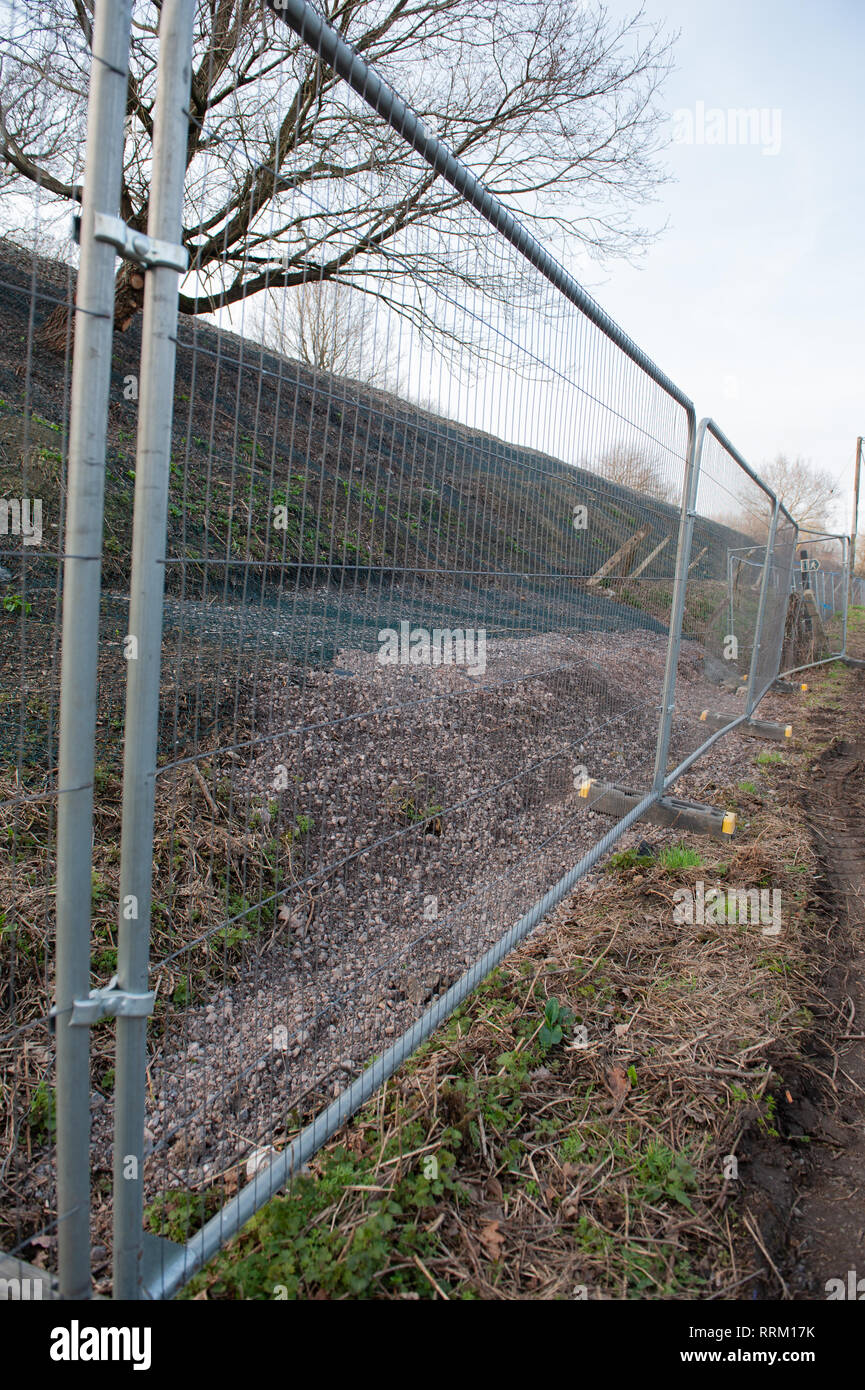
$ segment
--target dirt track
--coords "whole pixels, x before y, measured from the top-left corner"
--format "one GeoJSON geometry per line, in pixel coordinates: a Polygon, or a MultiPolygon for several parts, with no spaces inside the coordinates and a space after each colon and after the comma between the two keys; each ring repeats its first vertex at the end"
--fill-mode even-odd
{"type": "Polygon", "coordinates": [[[810,1149],[811,1168],[807,1189],[798,1193],[790,1234],[791,1254],[795,1261],[791,1274],[792,1293],[799,1298],[828,1296],[831,1281],[841,1279],[846,1290],[849,1270],[857,1270],[857,1280],[865,1278],[865,1211],[862,1200],[865,1165],[865,878],[865,725],[861,703],[853,701],[838,722],[856,731],[857,739],[837,738],[813,766],[811,783],[802,799],[822,866],[826,912],[836,920],[848,956],[830,971],[825,989],[836,1010],[837,1035],[827,1053],[837,1114],[826,1131],[826,1139],[810,1149]]]}
{"type": "MultiPolygon", "coordinates": [[[[778,1135],[771,1139],[752,1133],[746,1141],[746,1206],[762,1239],[764,1274],[759,1296],[800,1300],[849,1299],[853,1283],[865,1278],[865,1217],[862,1199],[865,1164],[865,788],[865,671],[844,674],[840,691],[813,675],[818,700],[803,731],[812,751],[784,780],[783,796],[808,828],[819,865],[816,886],[818,912],[811,942],[812,964],[809,1007],[815,1024],[803,1054],[775,1057],[775,1066],[785,1083],[779,1088],[778,1135]]],[[[854,1297],[865,1295],[863,1283],[854,1297]]]]}

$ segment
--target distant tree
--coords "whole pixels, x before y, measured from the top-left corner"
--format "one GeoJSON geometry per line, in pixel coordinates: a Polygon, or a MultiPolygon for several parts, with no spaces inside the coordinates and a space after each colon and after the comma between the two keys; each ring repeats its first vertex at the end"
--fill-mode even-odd
{"type": "MultiPolygon", "coordinates": [[[[761,477],[776,494],[799,525],[813,531],[832,531],[835,504],[840,492],[840,485],[827,471],[816,467],[809,461],[800,457],[793,459],[779,453],[774,460],[763,464],[759,471],[761,477]]],[[[766,501],[753,487],[749,487],[747,495],[743,495],[743,508],[749,523],[745,528],[749,534],[761,534],[765,539],[767,507],[766,501]]]]}
{"type": "MultiPolygon", "coordinates": [[[[182,241],[191,258],[179,305],[183,313],[217,312],[263,290],[290,288],[314,279],[356,286],[422,323],[434,311],[440,291],[494,294],[506,306],[513,294],[513,274],[493,276],[476,250],[490,245],[488,228],[451,188],[301,42],[263,0],[196,0],[182,241]]],[[[664,114],[655,98],[670,66],[671,39],[639,9],[621,19],[593,0],[318,0],[317,8],[409,101],[427,125],[542,234],[566,233],[569,245],[602,256],[631,253],[651,239],[632,214],[664,177],[657,163],[664,114]]],[[[0,28],[0,185],[38,197],[42,211],[79,202],[93,0],[28,0],[0,28]]],[[[149,213],[159,0],[135,0],[120,211],[130,228],[144,231],[149,213]]],[[[141,311],[143,276],[126,261],[117,272],[115,322],[122,330],[141,311]]],[[[42,341],[62,347],[67,334],[63,306],[43,326],[42,341]]],[[[22,200],[6,198],[6,231],[22,200]]]]}
{"type": "Polygon", "coordinates": [[[661,463],[657,458],[634,446],[617,445],[604,452],[593,466],[590,462],[587,466],[609,481],[629,488],[638,493],[653,500],[671,503],[678,501],[679,491],[675,479],[665,476],[661,463]]]}
{"type": "Polygon", "coordinates": [[[270,291],[259,297],[259,302],[251,317],[252,331],[267,348],[284,356],[295,358],[318,370],[380,388],[395,387],[394,374],[389,364],[387,328],[377,330],[375,303],[343,283],[312,281],[291,290],[270,291]]]}

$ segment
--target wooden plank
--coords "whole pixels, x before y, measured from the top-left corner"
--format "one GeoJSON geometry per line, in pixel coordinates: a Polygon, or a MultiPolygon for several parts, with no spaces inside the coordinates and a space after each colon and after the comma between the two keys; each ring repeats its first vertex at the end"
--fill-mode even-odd
{"type": "Polygon", "coordinates": [[[703,547],[696,557],[689,566],[688,571],[689,574],[706,554],[708,550],[708,547],[703,547]]]}
{"type": "Polygon", "coordinates": [[[639,545],[650,533],[651,525],[645,525],[636,532],[602,565],[598,571],[587,580],[587,587],[596,587],[609,575],[616,573],[618,578],[626,576],[636,550],[639,545]],[[620,570],[616,571],[617,564],[621,566],[620,570]]]}
{"type": "Polygon", "coordinates": [[[662,540],[640,564],[633,572],[626,576],[634,581],[660,553],[666,546],[671,538],[668,536],[662,540]]]}

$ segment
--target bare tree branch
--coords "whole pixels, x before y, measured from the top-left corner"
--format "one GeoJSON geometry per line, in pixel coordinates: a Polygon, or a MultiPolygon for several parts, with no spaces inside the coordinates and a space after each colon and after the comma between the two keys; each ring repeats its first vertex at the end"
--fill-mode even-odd
{"type": "MultiPolygon", "coordinates": [[[[261,0],[198,0],[195,20],[183,240],[192,264],[181,301],[183,312],[212,312],[263,290],[350,278],[359,291],[401,300],[385,276],[465,283],[464,250],[489,235],[397,135],[281,24],[261,0]]],[[[628,18],[614,20],[601,2],[576,5],[569,0],[319,0],[324,15],[408,100],[427,124],[531,225],[564,233],[571,244],[597,255],[634,254],[649,240],[633,213],[657,187],[661,119],[655,97],[670,65],[671,41],[638,10],[628,18]]],[[[32,184],[65,201],[80,198],[92,0],[34,0],[0,42],[1,168],[18,192],[32,184]]],[[[135,227],[147,225],[159,7],[155,0],[135,0],[122,198],[123,217],[135,227]]],[[[126,285],[118,318],[126,324],[138,306],[126,285]]]]}

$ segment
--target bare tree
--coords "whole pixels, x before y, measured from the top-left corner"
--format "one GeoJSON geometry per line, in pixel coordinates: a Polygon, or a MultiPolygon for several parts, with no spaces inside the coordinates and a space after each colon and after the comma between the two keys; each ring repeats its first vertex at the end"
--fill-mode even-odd
{"type": "Polygon", "coordinates": [[[253,332],[267,348],[284,356],[295,358],[318,370],[380,388],[396,389],[386,349],[387,329],[377,332],[375,304],[342,282],[311,281],[291,290],[268,291],[260,296],[259,312],[252,317],[253,332]]]}
{"type": "Polygon", "coordinates": [[[675,480],[666,477],[659,460],[636,447],[627,445],[617,445],[604,452],[594,465],[587,465],[610,482],[625,486],[638,493],[653,500],[672,503],[679,499],[675,480]]]}
{"type": "MultiPolygon", "coordinates": [[[[451,281],[507,300],[507,280],[477,269],[471,250],[491,240],[485,224],[259,0],[198,0],[195,25],[183,239],[192,260],[179,305],[185,313],[214,312],[263,290],[289,288],[313,279],[356,286],[420,322],[429,314],[429,287],[451,281]]],[[[600,4],[575,4],[570,0],[319,0],[318,9],[410,101],[427,125],[539,231],[566,231],[569,241],[599,255],[632,253],[650,238],[633,220],[635,206],[649,199],[660,178],[656,160],[662,119],[655,97],[670,64],[671,39],[646,21],[641,9],[619,21],[600,4]]],[[[0,164],[7,184],[19,192],[34,184],[61,206],[81,200],[82,132],[94,0],[31,0],[0,40],[0,164]]],[[[121,213],[132,229],[144,230],[148,215],[159,5],[156,0],[135,0],[121,213]]],[[[141,275],[125,263],[117,279],[116,323],[125,329],[142,307],[141,275]]],[[[61,309],[45,332],[65,334],[61,309]]]]}
{"type": "MultiPolygon", "coordinates": [[[[759,472],[765,483],[775,492],[794,519],[802,527],[817,532],[832,530],[834,506],[840,492],[840,484],[827,471],[816,467],[809,461],[801,457],[793,459],[779,453],[774,460],[763,464],[759,472]]],[[[752,487],[742,499],[744,516],[738,527],[765,540],[767,529],[767,502],[752,487]]]]}

